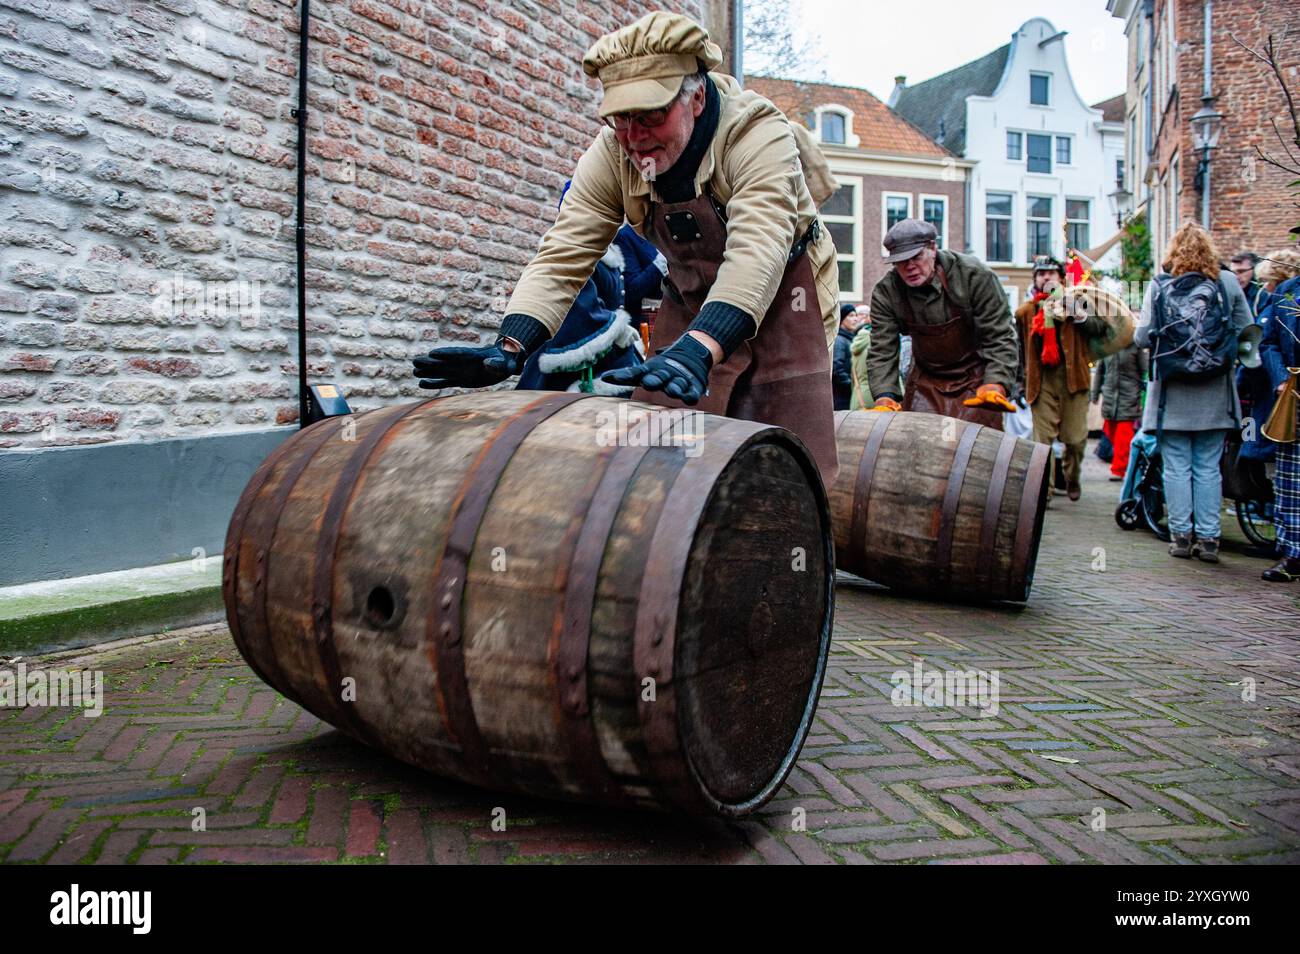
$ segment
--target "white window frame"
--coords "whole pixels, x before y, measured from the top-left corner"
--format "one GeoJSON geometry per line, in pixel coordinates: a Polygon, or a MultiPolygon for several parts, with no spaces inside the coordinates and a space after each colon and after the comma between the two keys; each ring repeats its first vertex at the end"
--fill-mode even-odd
{"type": "Polygon", "coordinates": [[[1036,256],[1042,254],[1055,255],[1054,248],[1053,232],[1055,217],[1055,196],[1041,193],[1026,193],[1024,211],[1025,216],[1024,221],[1026,225],[1025,261],[1032,263],[1036,256]],[[1029,214],[1034,199],[1046,199],[1050,204],[1049,216],[1046,220],[1048,224],[1048,246],[1045,252],[1033,249],[1029,237],[1029,226],[1031,222],[1041,222],[1045,220],[1037,216],[1032,218],[1029,214]]]}
{"type": "Polygon", "coordinates": [[[853,131],[854,112],[846,106],[834,103],[815,106],[816,125],[814,130],[818,141],[827,145],[856,148],[860,145],[860,138],[853,131]],[[826,143],[822,134],[822,116],[825,112],[843,116],[845,129],[845,143],[826,143]]]}
{"type": "Polygon", "coordinates": [[[941,243],[939,247],[945,249],[949,248],[948,236],[949,216],[949,196],[923,193],[918,195],[919,213],[918,218],[924,221],[925,204],[926,200],[937,200],[943,204],[943,218],[942,229],[940,233],[941,243]]]}
{"type": "Polygon", "coordinates": [[[1175,152],[1170,163],[1172,228],[1170,236],[1180,228],[1180,214],[1181,196],[1183,192],[1183,185],[1181,175],[1180,153],[1175,152]]]}
{"type": "Polygon", "coordinates": [[[1050,108],[1053,104],[1053,73],[1042,71],[1030,71],[1029,95],[1027,98],[1028,105],[1032,108],[1050,108]],[[1033,92],[1033,77],[1042,77],[1047,79],[1047,102],[1042,104],[1034,103],[1032,99],[1033,92]]]}
{"type": "Polygon", "coordinates": [[[839,291],[840,296],[849,295],[855,302],[861,302],[863,295],[864,254],[863,241],[863,220],[861,196],[863,181],[858,178],[848,178],[836,176],[836,180],[842,189],[851,189],[853,193],[851,200],[852,215],[828,215],[819,213],[820,219],[825,223],[848,223],[852,225],[856,252],[852,254],[845,253],[837,247],[836,287],[839,287],[838,266],[841,261],[851,261],[853,265],[853,287],[849,292],[839,291]]]}
{"type": "MultiPolygon", "coordinates": [[[[1082,224],[1088,227],[1088,239],[1090,243],[1093,237],[1091,228],[1092,224],[1093,203],[1091,198],[1078,196],[1065,196],[1063,213],[1065,217],[1063,220],[1067,227],[1066,231],[1068,236],[1068,226],[1072,224],[1082,224]],[[1070,202],[1083,202],[1087,204],[1087,217],[1083,219],[1069,219],[1069,206],[1070,202]]],[[[1085,248],[1080,250],[1084,252],[1085,248]]]]}
{"type": "Polygon", "coordinates": [[[1053,153],[1054,162],[1056,166],[1060,166],[1073,167],[1075,156],[1074,137],[1071,135],[1064,135],[1054,134],[1053,153]],[[1069,144],[1069,162],[1062,162],[1060,159],[1060,148],[1059,144],[1061,140],[1065,140],[1069,144]]]}
{"type": "Polygon", "coordinates": [[[1043,175],[1047,176],[1054,175],[1057,166],[1055,148],[1055,141],[1056,137],[1054,133],[1041,132],[1026,133],[1024,141],[1024,159],[1026,175],[1043,175]],[[1032,136],[1049,139],[1048,158],[1048,171],[1029,170],[1029,139],[1032,136]]]}
{"type": "Polygon", "coordinates": [[[986,224],[984,253],[988,264],[1011,265],[1015,263],[1014,254],[1014,224],[1015,218],[1016,192],[993,189],[985,191],[983,214],[986,223],[990,218],[997,221],[1006,221],[1008,225],[1008,240],[1013,258],[1003,261],[996,260],[989,258],[991,251],[988,247],[987,228],[986,224]],[[989,193],[1009,196],[1011,200],[1011,211],[1007,216],[996,215],[991,217],[988,213],[988,197],[989,193]]]}
{"type": "Polygon", "coordinates": [[[1004,153],[1005,161],[1010,162],[1024,163],[1026,161],[1025,144],[1025,133],[1022,131],[1009,129],[1005,131],[1007,137],[1013,136],[1017,137],[1019,156],[1018,158],[1012,158],[1006,155],[1008,142],[1004,137],[1004,153]]]}
{"type": "Polygon", "coordinates": [[[889,198],[904,198],[908,204],[906,218],[913,218],[914,204],[914,196],[910,193],[883,191],[881,195],[880,206],[880,222],[881,230],[880,235],[882,252],[882,256],[888,256],[888,252],[883,245],[883,239],[888,230],[887,203],[889,198]]]}

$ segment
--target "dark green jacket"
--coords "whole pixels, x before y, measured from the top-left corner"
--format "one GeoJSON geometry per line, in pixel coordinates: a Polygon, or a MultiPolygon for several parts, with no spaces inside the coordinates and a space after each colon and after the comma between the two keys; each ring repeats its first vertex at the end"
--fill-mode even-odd
{"type": "MultiPolygon", "coordinates": [[[[944,268],[954,303],[960,310],[969,312],[974,321],[979,353],[986,364],[984,384],[1001,384],[1011,395],[1017,378],[1019,348],[1008,300],[996,275],[976,257],[940,249],[937,264],[944,268]]],[[[902,304],[902,295],[909,296],[918,324],[943,324],[950,316],[937,273],[929,283],[914,289],[908,287],[892,268],[874,287],[871,301],[872,341],[867,363],[869,388],[877,396],[894,393],[899,375],[899,336],[901,323],[908,319],[902,304]]]]}
{"type": "Polygon", "coordinates": [[[1090,398],[1094,402],[1100,398],[1103,419],[1115,421],[1140,421],[1143,406],[1142,397],[1148,373],[1148,349],[1138,347],[1135,343],[1098,363],[1095,367],[1090,398]]]}

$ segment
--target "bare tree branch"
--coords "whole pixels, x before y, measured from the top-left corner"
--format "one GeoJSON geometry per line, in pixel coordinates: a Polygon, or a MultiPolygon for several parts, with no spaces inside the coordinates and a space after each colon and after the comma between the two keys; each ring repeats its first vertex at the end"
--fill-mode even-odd
{"type": "Polygon", "coordinates": [[[1293,169],[1279,162],[1264,152],[1258,144],[1252,145],[1258,155],[1264,162],[1289,174],[1293,175],[1300,174],[1300,169],[1293,169]]]}
{"type": "Polygon", "coordinates": [[[796,38],[790,26],[793,16],[791,0],[749,0],[744,9],[744,24],[746,72],[755,75],[811,82],[825,81],[825,67],[813,41],[807,38],[796,38]]]}
{"type": "MultiPolygon", "coordinates": [[[[1292,152],[1282,135],[1278,126],[1276,119],[1271,119],[1270,121],[1279,141],[1287,155],[1288,159],[1297,164],[1296,168],[1292,169],[1287,169],[1287,171],[1300,172],[1300,162],[1292,152]]],[[[1281,168],[1288,168],[1284,166],[1281,168]]]]}
{"type": "MultiPolygon", "coordinates": [[[[1233,34],[1229,33],[1229,39],[1268,66],[1276,78],[1286,101],[1289,115],[1292,122],[1295,135],[1294,143],[1300,147],[1300,115],[1278,59],[1278,51],[1274,35],[1270,33],[1267,38],[1265,46],[1267,56],[1243,43],[1233,34]]],[[[1291,31],[1288,27],[1282,34],[1283,41],[1290,37],[1291,31]]]]}

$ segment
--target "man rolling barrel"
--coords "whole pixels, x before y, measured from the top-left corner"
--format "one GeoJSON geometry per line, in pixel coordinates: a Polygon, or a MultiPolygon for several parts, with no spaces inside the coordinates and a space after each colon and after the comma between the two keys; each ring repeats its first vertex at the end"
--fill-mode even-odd
{"type": "Polygon", "coordinates": [[[871,304],[872,340],[867,362],[869,387],[876,400],[873,410],[906,410],[942,414],[1002,430],[1003,413],[1015,409],[1006,395],[1017,379],[1019,352],[1008,301],[995,274],[975,257],[937,249],[935,228],[927,222],[909,219],[896,223],[882,240],[893,268],[874,288],[871,304]],[[902,403],[897,393],[899,372],[899,335],[911,335],[913,365],[905,383],[902,403]]]}
{"type": "Polygon", "coordinates": [[[836,256],[830,236],[819,228],[793,126],[773,103],[741,88],[732,77],[710,72],[723,58],[703,27],[684,16],[657,11],[596,41],[582,61],[585,74],[599,78],[604,91],[599,113],[607,126],[579,161],[565,203],[512,293],[496,344],[479,348],[439,348],[414,361],[421,388],[483,387],[515,374],[529,355],[555,333],[575,296],[624,220],[661,250],[670,266],[648,360],[638,366],[606,373],[607,382],[639,385],[632,398],[670,407],[695,406],[710,413],[783,426],[795,432],[809,447],[827,484],[833,482],[836,466],[829,350],[838,326],[836,256]]]}

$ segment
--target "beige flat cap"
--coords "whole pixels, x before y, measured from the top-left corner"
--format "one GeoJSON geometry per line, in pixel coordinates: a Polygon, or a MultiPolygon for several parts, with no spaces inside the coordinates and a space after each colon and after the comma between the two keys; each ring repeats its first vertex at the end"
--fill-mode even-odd
{"type": "Polygon", "coordinates": [[[599,78],[605,91],[599,111],[601,118],[618,113],[657,109],[668,105],[679,92],[685,76],[696,73],[700,68],[713,69],[722,63],[721,49],[710,40],[706,29],[686,16],[656,11],[627,26],[602,37],[594,43],[583,58],[582,66],[586,75],[599,78]]]}

